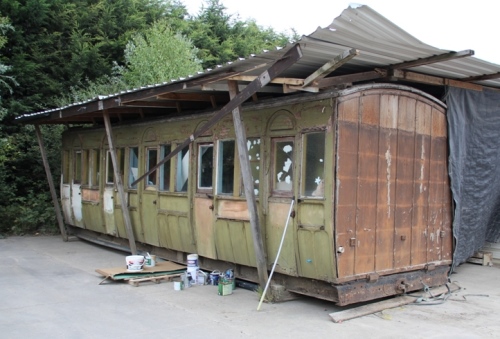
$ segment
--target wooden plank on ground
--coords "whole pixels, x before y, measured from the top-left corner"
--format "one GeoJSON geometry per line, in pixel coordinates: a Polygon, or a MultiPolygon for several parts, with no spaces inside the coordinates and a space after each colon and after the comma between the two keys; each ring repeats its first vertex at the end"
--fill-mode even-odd
{"type": "MultiPolygon", "coordinates": [[[[383,311],[384,310],[393,308],[401,306],[414,302],[418,299],[413,296],[409,296],[399,296],[392,299],[389,299],[365,305],[350,309],[329,314],[332,319],[335,323],[339,323],[348,320],[383,311]]],[[[448,292],[448,287],[444,285],[439,287],[431,289],[430,292],[433,296],[437,296],[442,294],[448,292]]],[[[450,289],[452,292],[458,289],[458,285],[451,284],[450,289]]]]}
{"type": "MultiPolygon", "coordinates": [[[[169,261],[162,262],[158,262],[154,267],[145,267],[142,271],[137,273],[132,273],[137,275],[144,274],[160,272],[164,272],[175,271],[179,270],[186,269],[186,266],[177,264],[169,261]]],[[[95,271],[103,276],[112,278],[117,275],[122,274],[130,274],[125,267],[125,262],[124,267],[116,268],[110,268],[96,269],[95,271]]]]}

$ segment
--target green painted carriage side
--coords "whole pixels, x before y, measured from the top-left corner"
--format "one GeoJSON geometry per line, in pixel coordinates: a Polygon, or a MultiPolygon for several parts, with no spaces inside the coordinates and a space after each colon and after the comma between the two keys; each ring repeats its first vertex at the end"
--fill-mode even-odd
{"type": "MultiPolygon", "coordinates": [[[[165,192],[145,187],[144,181],[138,183],[137,189],[128,188],[129,167],[129,151],[131,147],[139,147],[139,173],[145,173],[146,153],[147,148],[170,144],[174,146],[196,130],[210,116],[196,115],[176,119],[112,126],[116,149],[124,151],[124,184],[129,206],[134,234],[137,241],[187,253],[197,253],[203,247],[214,254],[206,256],[215,259],[248,266],[255,266],[255,257],[249,220],[243,213],[236,217],[223,216],[225,207],[246,205],[245,200],[238,192],[232,195],[216,195],[210,203],[214,205],[208,220],[200,221],[193,212],[195,202],[205,200],[207,196],[196,191],[197,145],[202,142],[210,142],[216,146],[218,141],[235,139],[232,117],[226,117],[215,126],[212,131],[192,144],[190,150],[190,161],[189,187],[187,193],[165,192]]],[[[270,190],[271,146],[273,138],[291,137],[294,142],[293,169],[295,174],[293,186],[296,218],[291,218],[278,266],[277,271],[291,275],[332,281],[336,271],[333,254],[332,188],[326,189],[324,198],[314,199],[299,196],[304,153],[300,150],[304,133],[321,131],[325,133],[325,188],[333,185],[333,157],[334,143],[332,120],[334,99],[327,99],[254,111],[244,111],[243,116],[248,138],[261,138],[260,184],[258,198],[260,223],[263,230],[269,267],[273,264],[285,225],[292,197],[273,197],[270,190]]],[[[83,205],[85,224],[88,229],[121,237],[126,237],[121,210],[121,204],[115,190],[113,196],[113,215],[114,229],[105,226],[106,213],[103,209],[103,196],[105,189],[113,186],[105,183],[107,141],[104,129],[72,130],[64,134],[63,145],[66,150],[75,138],[80,138],[83,150],[99,148],[101,152],[100,163],[101,182],[98,188],[99,201],[83,205]]],[[[239,168],[235,165],[236,183],[239,179],[239,168]]],[[[175,163],[170,165],[173,172],[175,163]]]]}

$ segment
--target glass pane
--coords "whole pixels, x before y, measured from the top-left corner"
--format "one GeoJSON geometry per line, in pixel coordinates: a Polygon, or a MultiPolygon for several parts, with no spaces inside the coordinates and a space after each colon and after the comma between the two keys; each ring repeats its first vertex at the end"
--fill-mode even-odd
{"type": "MultiPolygon", "coordinates": [[[[260,181],[259,183],[260,173],[260,167],[261,153],[260,155],[261,140],[258,138],[247,138],[247,146],[250,165],[252,174],[253,182],[253,187],[255,196],[258,196],[259,192],[259,187],[260,181]]],[[[244,195],[243,188],[242,190],[242,195],[244,195]]]]}
{"type": "Polygon", "coordinates": [[[109,150],[107,151],[106,164],[106,183],[108,184],[112,184],[114,181],[114,171],[111,156],[111,154],[109,150]]]}
{"type": "Polygon", "coordinates": [[[292,191],[293,187],[293,148],[294,144],[292,140],[288,141],[277,141],[275,144],[274,153],[275,162],[274,160],[275,167],[274,180],[274,189],[281,191],[292,191]]]}
{"type": "Polygon", "coordinates": [[[305,177],[302,181],[303,187],[303,193],[305,196],[324,197],[324,166],[325,144],[325,133],[321,132],[322,133],[312,133],[304,136],[305,152],[305,169],[304,173],[305,177]]]}
{"type": "Polygon", "coordinates": [[[93,186],[98,186],[99,184],[100,175],[99,171],[100,165],[100,150],[98,149],[94,149],[93,151],[92,149],[91,162],[91,170],[90,176],[91,180],[90,185],[93,186]]]}
{"type": "MultiPolygon", "coordinates": [[[[171,190],[170,189],[170,175],[171,171],[170,166],[171,163],[170,160],[160,166],[160,190],[167,191],[171,190]]],[[[160,149],[160,158],[163,159],[171,152],[171,145],[163,145],[160,149]]]]}
{"type": "MultiPolygon", "coordinates": [[[[155,166],[156,166],[158,153],[157,149],[148,149],[147,152],[147,162],[146,171],[148,171],[155,166]]],[[[157,171],[155,169],[155,171],[148,175],[146,184],[149,186],[153,186],[156,185],[156,179],[157,181],[156,175],[157,171]]]]}
{"type": "Polygon", "coordinates": [[[74,154],[74,178],[73,176],[74,183],[81,183],[82,175],[82,152],[80,151],[75,151],[74,154]]]}
{"type": "Polygon", "coordinates": [[[90,167],[89,150],[83,150],[82,157],[82,184],[84,185],[88,185],[90,176],[89,177],[90,167]]]}
{"type": "Polygon", "coordinates": [[[69,183],[70,164],[69,158],[70,154],[70,152],[68,151],[64,151],[63,156],[63,183],[69,183]]]}
{"type": "Polygon", "coordinates": [[[176,182],[175,191],[180,192],[187,192],[188,187],[189,167],[189,146],[187,146],[177,155],[176,174],[176,182]]]}
{"type": "Polygon", "coordinates": [[[124,177],[125,159],[125,149],[121,148],[119,149],[117,149],[117,153],[119,168],[119,170],[121,182],[123,184],[124,177]]]}
{"type": "Polygon", "coordinates": [[[218,193],[227,194],[232,194],[234,190],[234,167],[235,145],[235,141],[233,140],[231,141],[222,141],[219,143],[218,166],[218,193]]]}
{"type": "Polygon", "coordinates": [[[209,145],[199,145],[198,164],[198,188],[212,189],[213,159],[213,145],[211,144],[209,145]]]}
{"type": "Polygon", "coordinates": [[[138,171],[139,159],[138,161],[139,156],[138,151],[139,153],[138,147],[131,147],[129,150],[129,188],[136,189],[137,189],[137,184],[136,184],[132,186],[131,183],[135,181],[138,177],[138,171]]]}

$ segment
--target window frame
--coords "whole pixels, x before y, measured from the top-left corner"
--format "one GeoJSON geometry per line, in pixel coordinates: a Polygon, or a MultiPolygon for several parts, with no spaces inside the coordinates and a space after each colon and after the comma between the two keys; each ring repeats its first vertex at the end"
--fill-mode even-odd
{"type": "Polygon", "coordinates": [[[204,143],[197,143],[197,154],[196,177],[196,191],[200,193],[212,193],[214,185],[214,168],[217,168],[214,164],[214,142],[208,142],[204,143]],[[205,152],[204,151],[202,155],[202,148],[212,148],[211,177],[211,186],[200,186],[201,178],[201,172],[202,158],[205,152]]]}
{"type": "Polygon", "coordinates": [[[327,139],[326,130],[316,130],[314,131],[308,131],[302,133],[302,157],[301,161],[302,165],[301,167],[300,190],[300,197],[307,199],[324,199],[325,197],[324,187],[325,173],[326,144],[327,139]],[[306,177],[308,173],[308,157],[310,153],[307,148],[309,141],[307,137],[314,134],[323,134],[323,155],[322,160],[323,174],[321,179],[320,177],[320,182],[322,181],[322,186],[323,186],[321,195],[312,195],[317,190],[321,190],[319,182],[316,188],[311,194],[307,195],[306,192],[306,177]]]}
{"type": "Polygon", "coordinates": [[[294,178],[296,175],[294,168],[296,164],[296,150],[295,150],[297,143],[294,136],[284,136],[282,137],[275,137],[271,138],[271,162],[270,189],[272,197],[292,197],[294,190],[294,178]],[[277,167],[276,160],[277,143],[291,142],[293,144],[292,148],[291,165],[292,174],[291,183],[291,189],[287,190],[277,189],[276,185],[277,167]]]}
{"type": "MultiPolygon", "coordinates": [[[[172,158],[160,166],[159,171],[158,188],[160,192],[172,192],[172,162],[173,164],[172,158]],[[164,174],[167,167],[168,169],[168,178],[165,178],[164,174]],[[168,186],[165,190],[165,183],[166,181],[168,186]]],[[[159,155],[160,159],[164,159],[166,156],[172,152],[172,145],[168,143],[160,144],[160,151],[159,155]],[[168,148],[168,153],[165,152],[167,146],[168,148]]]]}

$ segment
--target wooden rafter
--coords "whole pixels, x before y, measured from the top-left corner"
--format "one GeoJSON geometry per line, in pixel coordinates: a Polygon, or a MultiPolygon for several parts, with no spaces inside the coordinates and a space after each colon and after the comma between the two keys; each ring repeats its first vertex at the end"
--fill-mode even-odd
{"type": "Polygon", "coordinates": [[[227,101],[230,97],[226,94],[216,94],[194,93],[164,93],[166,94],[161,94],[156,97],[157,99],[162,100],[188,101],[211,102],[215,99],[215,100],[220,101],[227,101]]]}
{"type": "Polygon", "coordinates": [[[376,70],[364,72],[332,77],[326,78],[319,80],[317,86],[320,88],[324,88],[346,84],[349,84],[362,81],[367,81],[386,77],[388,73],[386,70],[380,69],[374,69],[376,70]]]}
{"type": "MultiPolygon", "coordinates": [[[[280,77],[274,79],[269,83],[274,84],[284,84],[298,86],[302,86],[304,82],[304,80],[303,79],[291,78],[286,78],[280,77]]],[[[244,75],[236,75],[238,76],[233,76],[227,79],[229,80],[242,81],[246,82],[250,82],[256,79],[257,77],[258,76],[244,75]]]]}
{"type": "Polygon", "coordinates": [[[465,57],[474,56],[474,50],[465,50],[458,52],[451,52],[424,58],[414,60],[400,63],[392,65],[387,68],[391,69],[405,69],[425,65],[457,59],[465,57]]]}
{"type": "Polygon", "coordinates": [[[460,79],[460,81],[467,82],[476,81],[489,80],[496,79],[500,78],[500,72],[497,72],[499,73],[480,75],[482,76],[474,76],[460,79]]]}
{"type": "Polygon", "coordinates": [[[347,50],[330,61],[325,64],[305,79],[301,87],[307,87],[313,83],[313,82],[318,81],[340,67],[359,54],[359,51],[353,48],[354,49],[347,50]]]}

